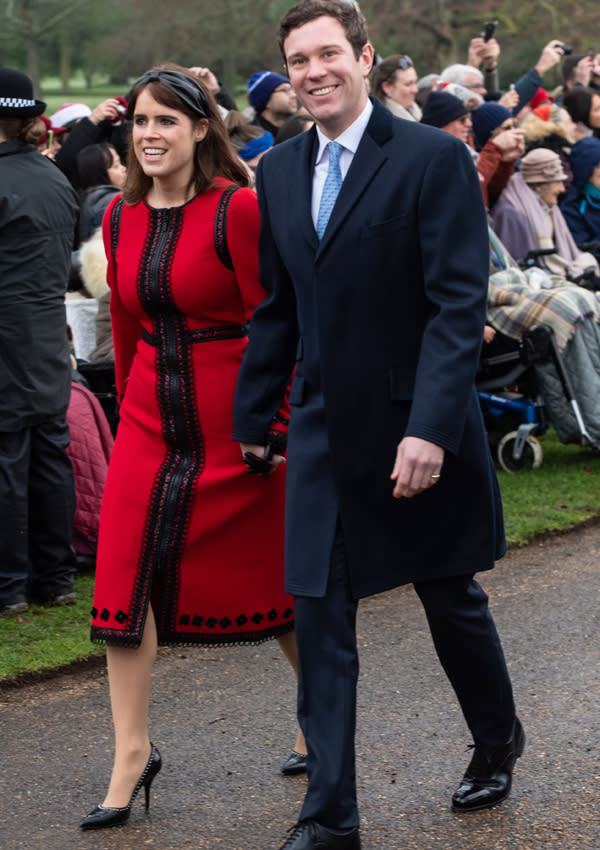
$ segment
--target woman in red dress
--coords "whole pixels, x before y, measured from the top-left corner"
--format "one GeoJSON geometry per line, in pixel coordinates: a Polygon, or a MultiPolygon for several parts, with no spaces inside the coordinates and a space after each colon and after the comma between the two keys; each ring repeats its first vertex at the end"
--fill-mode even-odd
{"type": "MultiPolygon", "coordinates": [[[[82,829],[100,828],[125,823],[137,792],[144,786],[147,804],[151,782],[162,766],[160,755],[148,737],[148,708],[152,665],[158,644],[202,644],[257,643],[275,636],[294,667],[293,601],[283,590],[284,470],[266,478],[247,474],[231,435],[234,386],[246,344],[246,325],[263,294],[258,275],[259,209],[246,172],[232,150],[215,104],[194,76],[174,65],[146,72],[133,87],[129,108],[134,123],[124,192],[107,209],[103,225],[111,298],[117,389],[124,400],[102,506],[91,639],[106,642],[111,704],[115,728],[115,762],[105,802],[81,821],[82,829]]],[[[265,438],[282,464],[287,420],[284,404],[265,438]]],[[[300,732],[295,749],[305,751],[300,732]]]]}

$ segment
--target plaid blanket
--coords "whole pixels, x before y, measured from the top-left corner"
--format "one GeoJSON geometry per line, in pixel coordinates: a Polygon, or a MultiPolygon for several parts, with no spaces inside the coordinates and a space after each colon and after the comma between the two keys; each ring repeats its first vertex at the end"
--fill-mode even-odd
{"type": "Polygon", "coordinates": [[[577,324],[587,317],[592,317],[600,324],[600,303],[594,293],[575,284],[566,284],[550,289],[536,289],[531,286],[525,274],[518,269],[510,268],[493,274],[489,280],[487,321],[498,331],[516,340],[521,338],[524,329],[536,325],[544,325],[552,328],[559,350],[563,351],[576,330],[577,324]]]}

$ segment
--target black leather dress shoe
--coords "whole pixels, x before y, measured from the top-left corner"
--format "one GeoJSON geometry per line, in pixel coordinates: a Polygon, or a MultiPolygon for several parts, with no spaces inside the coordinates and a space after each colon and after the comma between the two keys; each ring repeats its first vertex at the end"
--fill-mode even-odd
{"type": "Polygon", "coordinates": [[[343,833],[332,831],[312,820],[306,820],[298,823],[291,829],[289,838],[278,850],[361,850],[360,836],[358,827],[343,833]]]}
{"type": "Polygon", "coordinates": [[[285,776],[306,773],[307,769],[307,755],[301,754],[294,750],[281,768],[281,773],[285,776]]]}
{"type": "Polygon", "coordinates": [[[511,738],[506,744],[493,748],[487,748],[476,745],[473,756],[461,783],[452,798],[452,809],[458,812],[467,812],[492,807],[503,801],[510,794],[513,770],[516,760],[523,754],[525,743],[525,736],[520,720],[516,718],[511,738]]]}

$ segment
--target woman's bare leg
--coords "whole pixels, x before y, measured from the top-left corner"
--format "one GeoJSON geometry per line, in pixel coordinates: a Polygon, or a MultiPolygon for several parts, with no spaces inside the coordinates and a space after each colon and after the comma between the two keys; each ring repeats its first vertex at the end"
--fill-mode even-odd
{"type": "MultiPolygon", "coordinates": [[[[296,640],[294,632],[289,632],[284,635],[279,637],[278,641],[281,648],[295,673],[296,679],[298,675],[298,658],[296,640]]],[[[293,749],[300,754],[306,755],[307,751],[305,739],[301,730],[299,729],[297,735],[296,742],[293,749]]]]}
{"type": "Polygon", "coordinates": [[[154,616],[150,605],[141,643],[136,649],[113,646],[107,646],[107,660],[110,695],[115,737],[115,758],[108,792],[103,804],[107,807],[123,807],[128,805],[133,790],[144,769],[150,754],[150,744],[148,730],[148,716],[152,668],[157,649],[157,636],[154,616]]]}

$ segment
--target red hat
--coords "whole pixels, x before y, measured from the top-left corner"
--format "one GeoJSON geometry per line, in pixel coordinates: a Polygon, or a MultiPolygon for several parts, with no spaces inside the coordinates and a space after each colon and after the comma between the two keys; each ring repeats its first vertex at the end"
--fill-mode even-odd
{"type": "Polygon", "coordinates": [[[543,104],[547,101],[554,102],[555,98],[551,95],[543,88],[538,88],[538,89],[530,101],[529,104],[532,110],[534,110],[539,106],[543,104]]]}
{"type": "Polygon", "coordinates": [[[62,134],[62,133],[66,132],[66,128],[62,127],[54,127],[53,129],[50,119],[43,115],[39,116],[39,117],[46,127],[46,131],[38,143],[40,145],[47,145],[49,138],[49,130],[52,129],[55,137],[62,134]]]}

